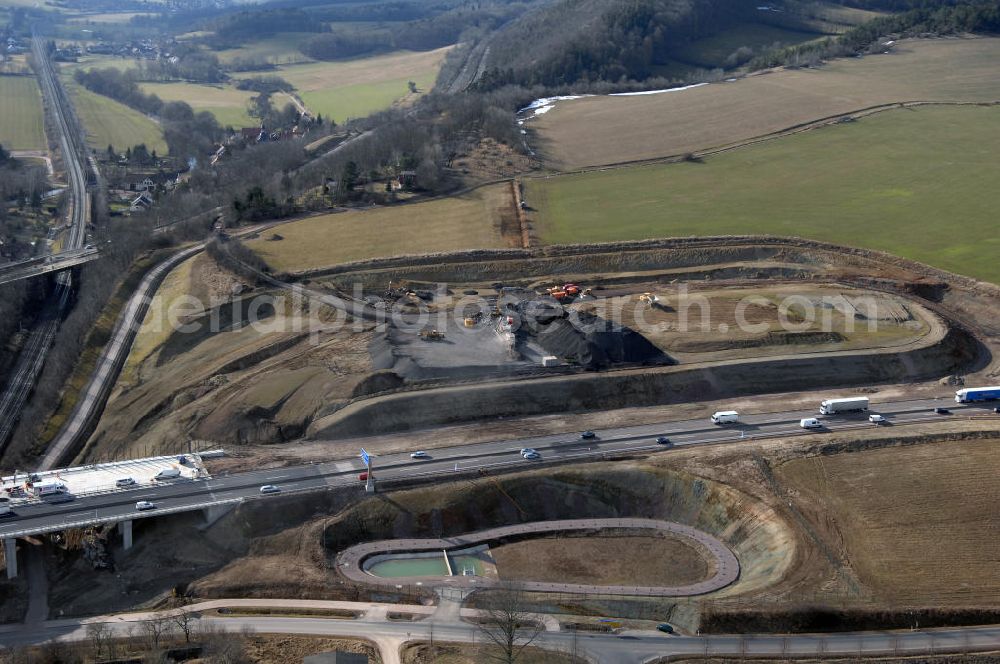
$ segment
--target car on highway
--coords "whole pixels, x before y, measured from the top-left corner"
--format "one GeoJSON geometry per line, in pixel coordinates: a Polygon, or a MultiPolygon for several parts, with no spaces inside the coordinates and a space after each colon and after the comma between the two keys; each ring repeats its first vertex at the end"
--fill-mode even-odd
{"type": "Polygon", "coordinates": [[[593,439],[597,437],[594,431],[588,430],[580,433],[580,438],[584,440],[588,440],[593,439]]]}
{"type": "Polygon", "coordinates": [[[672,626],[668,623],[662,623],[657,625],[656,629],[661,632],[669,634],[673,634],[674,630],[672,626]]]}
{"type": "Polygon", "coordinates": [[[275,485],[262,485],[259,490],[260,494],[271,494],[280,493],[281,489],[275,485]]]}
{"type": "Polygon", "coordinates": [[[1000,407],[995,407],[994,406],[993,411],[995,414],[1000,414],[1000,407]]]}
{"type": "Polygon", "coordinates": [[[149,501],[142,500],[135,503],[135,509],[139,511],[144,511],[151,510],[156,508],[156,504],[149,501]]]}
{"type": "Polygon", "coordinates": [[[666,436],[658,436],[655,440],[656,444],[666,445],[670,445],[671,443],[670,439],[666,436]]]}
{"type": "Polygon", "coordinates": [[[358,477],[359,481],[367,481],[369,478],[369,473],[367,472],[361,472],[358,477]]]}
{"type": "Polygon", "coordinates": [[[429,454],[425,451],[415,451],[410,454],[410,458],[415,459],[424,459],[429,458],[429,454]]]}
{"type": "Polygon", "coordinates": [[[938,407],[934,408],[934,413],[939,414],[946,415],[951,413],[950,409],[942,407],[938,407]]]}
{"type": "Polygon", "coordinates": [[[536,460],[541,458],[541,456],[537,451],[533,451],[522,455],[525,460],[536,460]]]}
{"type": "Polygon", "coordinates": [[[520,451],[520,455],[523,457],[529,454],[537,453],[537,451],[533,448],[522,448],[520,451]]]}
{"type": "Polygon", "coordinates": [[[119,478],[115,483],[115,486],[119,488],[126,488],[131,487],[136,485],[136,481],[131,477],[119,478]]]}
{"type": "Polygon", "coordinates": [[[804,418],[800,420],[800,427],[804,429],[818,429],[823,427],[822,422],[816,418],[804,418]]]}
{"type": "Polygon", "coordinates": [[[878,424],[886,422],[886,418],[879,414],[870,414],[868,420],[872,423],[878,424]]]}

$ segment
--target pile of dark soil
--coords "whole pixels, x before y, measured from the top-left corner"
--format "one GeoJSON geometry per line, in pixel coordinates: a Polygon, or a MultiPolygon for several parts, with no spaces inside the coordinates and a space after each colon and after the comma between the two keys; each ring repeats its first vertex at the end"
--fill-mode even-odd
{"type": "Polygon", "coordinates": [[[677,363],[642,335],[628,327],[620,326],[595,315],[577,311],[567,311],[561,305],[531,300],[513,306],[518,322],[516,333],[519,343],[534,341],[548,353],[587,369],[601,369],[616,364],[673,364],[677,363]]]}

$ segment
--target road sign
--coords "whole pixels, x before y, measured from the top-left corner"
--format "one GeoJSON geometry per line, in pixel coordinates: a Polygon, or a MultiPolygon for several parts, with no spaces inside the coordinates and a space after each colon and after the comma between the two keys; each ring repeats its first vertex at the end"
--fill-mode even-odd
{"type": "Polygon", "coordinates": [[[360,455],[363,461],[366,465],[370,465],[370,457],[367,451],[363,448],[361,448],[360,451],[360,455]]]}

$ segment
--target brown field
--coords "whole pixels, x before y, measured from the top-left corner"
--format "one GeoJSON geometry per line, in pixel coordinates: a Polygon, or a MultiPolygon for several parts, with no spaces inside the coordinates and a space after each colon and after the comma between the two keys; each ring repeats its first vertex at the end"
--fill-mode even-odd
{"type": "Polygon", "coordinates": [[[457,197],[401,206],[319,216],[281,226],[277,233],[284,239],[273,241],[271,232],[246,244],[256,252],[277,272],[304,272],[347,262],[377,257],[504,246],[500,233],[501,217],[514,209],[509,185],[501,184],[482,188],[457,197]]]}
{"type": "Polygon", "coordinates": [[[559,103],[550,111],[525,125],[534,130],[533,147],[549,166],[562,170],[675,155],[733,144],[800,124],[877,105],[907,101],[990,101],[1000,99],[1000,79],[996,75],[996,63],[1000,55],[1000,38],[968,39],[910,40],[898,43],[891,54],[835,61],[817,69],[783,70],[751,76],[734,82],[718,83],[673,93],[624,97],[594,97],[559,103]]]}
{"type": "Polygon", "coordinates": [[[503,579],[512,580],[609,585],[672,586],[684,585],[703,580],[709,575],[709,565],[695,546],[680,538],[648,536],[595,536],[591,537],[562,537],[528,540],[491,548],[490,552],[497,564],[498,572],[503,579]]]}
{"type": "Polygon", "coordinates": [[[956,441],[793,460],[775,468],[778,475],[803,507],[816,510],[835,540],[841,538],[844,554],[860,581],[871,589],[875,599],[893,606],[908,603],[959,604],[981,602],[995,603],[1000,594],[1000,576],[997,572],[996,547],[1000,516],[995,508],[1000,498],[1000,458],[997,453],[998,440],[956,441]]]}

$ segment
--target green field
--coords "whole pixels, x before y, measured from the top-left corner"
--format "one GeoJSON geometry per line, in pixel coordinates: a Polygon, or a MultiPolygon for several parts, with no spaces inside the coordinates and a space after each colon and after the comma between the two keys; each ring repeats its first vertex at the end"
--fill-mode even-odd
{"type": "Polygon", "coordinates": [[[786,46],[798,44],[825,36],[817,33],[792,30],[759,23],[745,23],[684,46],[671,53],[674,59],[708,68],[721,67],[728,56],[741,47],[746,46],[758,51],[769,47],[776,43],[786,46]]]}
{"type": "Polygon", "coordinates": [[[346,61],[330,62],[319,62],[281,67],[276,73],[294,86],[305,104],[313,113],[319,113],[338,122],[351,118],[363,117],[394,104],[412,101],[415,96],[410,94],[407,83],[412,80],[417,84],[419,95],[432,87],[448,48],[425,52],[404,52],[346,61]]]}
{"type": "Polygon", "coordinates": [[[0,144],[6,149],[44,149],[46,144],[40,91],[33,77],[23,76],[0,76],[0,144]]]}
{"type": "Polygon", "coordinates": [[[121,151],[133,145],[144,143],[151,150],[155,149],[159,154],[167,154],[167,148],[162,132],[158,124],[143,114],[107,97],[89,91],[73,82],[64,80],[64,84],[73,97],[76,111],[87,133],[88,144],[94,149],[103,150],[110,144],[121,151]]]}
{"type": "Polygon", "coordinates": [[[239,128],[259,125],[259,120],[252,119],[247,112],[247,103],[255,93],[239,90],[230,85],[211,85],[184,83],[143,83],[139,86],[144,92],[155,94],[165,101],[185,101],[196,111],[210,111],[223,127],[228,126],[239,128]]]}
{"type": "Polygon", "coordinates": [[[730,234],[771,234],[803,237],[877,249],[1000,284],[1000,241],[996,216],[1000,205],[1000,107],[927,107],[916,110],[887,111],[856,122],[831,126],[706,158],[703,162],[638,167],[526,180],[526,199],[538,210],[536,228],[544,241],[552,243],[592,242],[674,236],[704,236],[730,234]]]}
{"type": "Polygon", "coordinates": [[[499,233],[501,209],[514,210],[509,185],[502,184],[481,188],[461,196],[408,205],[319,216],[283,225],[275,231],[283,238],[272,241],[270,232],[245,244],[257,253],[274,269],[281,272],[299,272],[367,258],[505,246],[499,233]]]}
{"type": "Polygon", "coordinates": [[[270,64],[284,64],[304,62],[309,62],[313,60],[299,51],[299,46],[311,38],[315,37],[319,33],[279,33],[270,37],[252,41],[238,48],[215,51],[211,51],[224,63],[230,63],[236,60],[257,61],[266,62],[270,64]]]}

